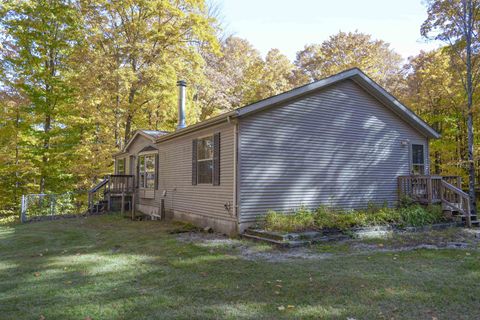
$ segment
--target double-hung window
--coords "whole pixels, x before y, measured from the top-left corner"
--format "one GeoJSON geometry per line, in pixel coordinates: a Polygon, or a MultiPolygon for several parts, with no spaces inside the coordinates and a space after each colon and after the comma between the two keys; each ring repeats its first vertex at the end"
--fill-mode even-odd
{"type": "Polygon", "coordinates": [[[197,179],[198,184],[212,184],[213,170],[213,136],[210,136],[198,139],[197,146],[197,179]]]}
{"type": "Polygon", "coordinates": [[[424,145],[420,144],[412,144],[411,149],[412,147],[412,173],[416,175],[424,175],[425,173],[425,156],[424,145]]]}
{"type": "Polygon", "coordinates": [[[122,159],[116,159],[115,163],[116,165],[116,174],[120,175],[124,175],[125,173],[125,165],[126,159],[124,158],[120,158],[122,159]]]}
{"type": "Polygon", "coordinates": [[[153,189],[155,186],[155,169],[156,165],[155,160],[155,154],[146,154],[139,156],[139,186],[142,188],[153,189]]]}

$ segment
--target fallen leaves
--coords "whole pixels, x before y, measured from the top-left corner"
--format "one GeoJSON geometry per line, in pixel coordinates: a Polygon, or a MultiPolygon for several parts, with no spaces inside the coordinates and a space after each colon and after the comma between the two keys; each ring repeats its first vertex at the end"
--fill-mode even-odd
{"type": "Polygon", "coordinates": [[[285,311],[286,309],[290,309],[290,310],[295,308],[295,306],[293,305],[287,305],[287,307],[283,306],[285,305],[281,305],[276,308],[280,311],[285,311]]]}

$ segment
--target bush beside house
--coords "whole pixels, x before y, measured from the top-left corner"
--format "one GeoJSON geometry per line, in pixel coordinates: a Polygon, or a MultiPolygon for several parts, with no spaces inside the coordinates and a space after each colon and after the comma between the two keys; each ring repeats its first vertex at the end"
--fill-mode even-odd
{"type": "Polygon", "coordinates": [[[379,207],[374,205],[369,205],[367,209],[363,210],[343,210],[326,206],[321,206],[314,211],[305,207],[301,207],[294,211],[290,214],[286,214],[273,211],[269,211],[264,219],[261,223],[266,230],[273,231],[293,232],[311,230],[345,230],[356,227],[379,226],[389,225],[399,227],[414,227],[427,225],[444,222],[448,220],[443,214],[441,206],[437,205],[422,206],[417,204],[406,204],[397,208],[390,208],[386,206],[379,207]]]}

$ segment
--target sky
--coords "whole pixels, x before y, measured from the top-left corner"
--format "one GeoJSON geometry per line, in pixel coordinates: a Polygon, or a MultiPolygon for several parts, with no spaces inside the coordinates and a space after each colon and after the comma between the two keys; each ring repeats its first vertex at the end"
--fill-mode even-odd
{"type": "Polygon", "coordinates": [[[339,31],[356,31],[370,34],[375,38],[388,42],[395,51],[402,55],[405,59],[420,52],[420,50],[428,50],[438,47],[438,43],[428,42],[423,39],[420,34],[420,27],[426,17],[426,8],[422,0],[272,0],[216,0],[220,10],[220,16],[227,33],[246,39],[264,55],[272,48],[277,48],[294,61],[297,52],[307,44],[320,43],[339,31]]]}

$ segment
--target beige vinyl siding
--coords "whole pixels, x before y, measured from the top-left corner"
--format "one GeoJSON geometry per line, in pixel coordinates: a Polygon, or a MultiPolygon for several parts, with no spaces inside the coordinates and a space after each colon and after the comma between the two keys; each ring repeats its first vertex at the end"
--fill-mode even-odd
{"type": "Polygon", "coordinates": [[[237,220],[233,215],[233,194],[234,190],[233,173],[233,157],[234,151],[233,138],[234,126],[226,123],[200,130],[165,141],[157,143],[156,147],[159,149],[160,168],[159,183],[159,190],[156,196],[156,200],[159,204],[164,190],[166,191],[165,204],[166,210],[172,210],[179,213],[185,213],[228,220],[237,220]],[[215,186],[211,184],[202,184],[192,185],[192,140],[207,135],[211,135],[220,131],[220,186],[215,186]],[[224,208],[227,203],[231,204],[232,208],[230,213],[224,208]]]}
{"type": "MultiPolygon", "coordinates": [[[[135,176],[135,185],[137,185],[137,180],[138,180],[136,167],[137,169],[138,154],[141,150],[148,146],[154,146],[154,143],[150,140],[141,135],[137,135],[134,141],[133,140],[128,149],[128,157],[133,154],[135,157],[135,162],[133,166],[134,172],[128,173],[135,176]]],[[[136,189],[136,201],[135,199],[137,205],[141,205],[158,206],[157,202],[155,200],[155,194],[159,192],[150,189],[146,191],[150,195],[146,195],[152,199],[144,198],[145,194],[145,189],[136,189]]],[[[130,170],[130,163],[128,163],[128,170],[130,170]]],[[[131,160],[129,158],[128,162],[131,160]]]]}
{"type": "Polygon", "coordinates": [[[240,222],[252,222],[270,210],[288,211],[303,204],[313,208],[323,204],[346,208],[356,208],[365,207],[370,201],[379,204],[387,202],[391,205],[397,201],[397,176],[409,174],[411,161],[409,147],[401,144],[402,139],[414,143],[422,142],[426,145],[426,163],[428,171],[428,140],[421,134],[351,80],[346,80],[291,102],[259,112],[240,120],[239,136],[240,150],[239,158],[240,186],[240,222]]]}

